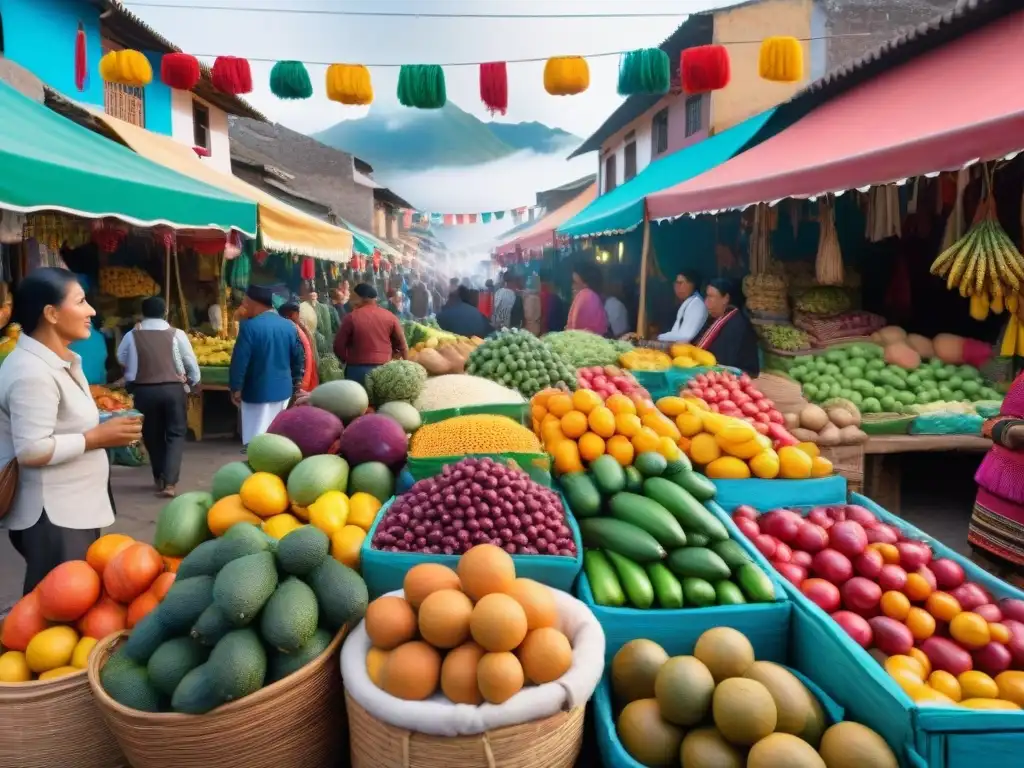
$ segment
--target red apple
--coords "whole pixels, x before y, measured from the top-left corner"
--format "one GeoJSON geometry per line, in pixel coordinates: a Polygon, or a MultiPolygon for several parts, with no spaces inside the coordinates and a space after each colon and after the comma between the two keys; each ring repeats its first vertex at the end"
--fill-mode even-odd
{"type": "Polygon", "coordinates": [[[771,560],[774,558],[777,547],[777,540],[773,537],[767,534],[761,534],[753,537],[753,542],[755,546],[767,559],[771,560]]]}
{"type": "Polygon", "coordinates": [[[879,522],[876,516],[871,512],[865,508],[859,505],[848,504],[845,508],[846,515],[846,519],[859,523],[863,527],[867,528],[875,525],[879,522]]]}
{"type": "Polygon", "coordinates": [[[902,567],[894,564],[887,564],[882,567],[877,580],[879,585],[883,591],[897,591],[902,592],[906,584],[908,575],[902,567]]]}
{"type": "MultiPolygon", "coordinates": [[[[884,616],[878,616],[868,620],[873,632],[874,645],[888,655],[906,655],[914,646],[914,637],[908,628],[897,620],[884,616]]],[[[932,638],[925,642],[930,642],[932,638]]]]}
{"type": "Polygon", "coordinates": [[[855,557],[852,562],[855,571],[861,576],[865,577],[874,581],[877,580],[885,564],[881,553],[876,550],[868,549],[855,557]]]}
{"type": "Polygon", "coordinates": [[[930,562],[932,553],[930,548],[927,544],[917,541],[900,541],[895,545],[900,553],[900,565],[904,567],[908,572],[915,571],[921,566],[926,565],[930,562]]]}
{"type": "Polygon", "coordinates": [[[966,582],[949,593],[957,599],[963,611],[972,611],[977,607],[992,602],[991,598],[987,592],[975,582],[966,582]]]}
{"type": "Polygon", "coordinates": [[[878,606],[882,593],[881,588],[874,582],[862,576],[855,576],[843,584],[840,590],[844,606],[848,609],[859,613],[871,610],[878,606]]]}
{"type": "Polygon", "coordinates": [[[742,517],[734,520],[738,529],[748,538],[752,540],[759,536],[761,532],[757,522],[748,518],[742,517]]]}
{"type": "Polygon", "coordinates": [[[779,573],[784,578],[795,586],[800,587],[807,578],[807,573],[806,569],[791,562],[773,562],[772,565],[779,573]]]}
{"type": "Polygon", "coordinates": [[[835,521],[829,514],[827,507],[816,507],[811,510],[807,516],[807,521],[827,530],[833,525],[835,521]]]}
{"type": "Polygon", "coordinates": [[[868,540],[863,527],[857,522],[850,520],[845,520],[836,524],[828,530],[830,547],[851,558],[860,554],[867,548],[868,540]]]}
{"type": "Polygon", "coordinates": [[[810,569],[813,561],[813,555],[809,552],[798,550],[794,550],[790,562],[805,569],[810,569]]]}
{"type": "Polygon", "coordinates": [[[1010,630],[1010,640],[1006,647],[1010,650],[1014,665],[1018,669],[1024,668],[1024,623],[1013,619],[1005,619],[1002,623],[1010,630]]]}
{"type": "Polygon", "coordinates": [[[890,526],[883,524],[878,523],[864,530],[870,543],[886,543],[895,544],[899,540],[896,532],[890,526]]]}
{"type": "Polygon", "coordinates": [[[812,569],[816,575],[838,585],[851,578],[854,570],[850,560],[840,552],[834,549],[828,548],[815,554],[812,563],[812,569]]]}
{"type": "Polygon", "coordinates": [[[973,609],[973,613],[977,614],[990,623],[1000,623],[1003,619],[1003,615],[998,605],[989,603],[978,606],[973,609]]]}
{"type": "Polygon", "coordinates": [[[964,569],[954,560],[947,558],[939,558],[931,561],[929,567],[935,575],[937,583],[939,588],[946,591],[954,589],[963,584],[965,577],[964,569]]]}
{"type": "Polygon", "coordinates": [[[804,581],[800,587],[802,593],[819,607],[827,613],[831,614],[839,608],[841,600],[839,589],[831,582],[818,578],[811,578],[804,581]]]}
{"type": "Polygon", "coordinates": [[[734,509],[732,516],[734,520],[740,517],[748,518],[755,521],[758,519],[759,515],[758,511],[753,507],[749,505],[740,505],[734,509]]]}
{"type": "Polygon", "coordinates": [[[999,605],[1004,616],[1009,619],[1012,619],[1019,622],[1024,621],[1024,600],[1013,598],[1005,598],[999,601],[999,605]]]}
{"type": "Polygon", "coordinates": [[[820,526],[812,522],[805,521],[800,524],[795,537],[792,543],[798,549],[812,554],[821,550],[827,547],[829,542],[829,537],[827,531],[820,526]]]}
{"type": "Polygon", "coordinates": [[[870,647],[873,637],[873,633],[868,620],[857,614],[849,611],[837,611],[831,615],[831,618],[836,621],[845,632],[859,645],[864,648],[870,647]]]}
{"type": "Polygon", "coordinates": [[[972,652],[973,666],[992,677],[1010,668],[1013,662],[1013,656],[1010,650],[1004,645],[994,642],[990,642],[983,647],[972,652]]]}
{"type": "Polygon", "coordinates": [[[794,541],[798,531],[803,523],[803,519],[797,513],[783,509],[778,509],[767,513],[759,519],[759,525],[762,531],[776,537],[781,541],[788,543],[794,541]]]}
{"type": "Polygon", "coordinates": [[[786,544],[782,542],[777,542],[775,553],[775,561],[780,562],[791,562],[792,558],[792,549],[786,544]]]}

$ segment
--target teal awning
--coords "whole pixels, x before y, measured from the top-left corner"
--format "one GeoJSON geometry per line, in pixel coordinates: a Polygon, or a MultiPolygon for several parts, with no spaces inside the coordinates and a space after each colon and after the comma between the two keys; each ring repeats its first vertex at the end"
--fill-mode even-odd
{"type": "Polygon", "coordinates": [[[353,239],[353,252],[365,256],[371,256],[377,250],[396,258],[401,258],[402,254],[396,249],[372,234],[353,225],[349,222],[339,217],[338,221],[347,229],[351,231],[353,239]]]}
{"type": "Polygon", "coordinates": [[[587,207],[557,229],[559,235],[574,237],[593,236],[627,231],[642,223],[644,215],[644,201],[647,196],[668,188],[699,175],[725,162],[752,145],[764,140],[767,136],[759,136],[776,109],[772,108],[718,134],[659,159],[649,165],[630,181],[599,197],[587,207]]]}
{"type": "Polygon", "coordinates": [[[114,217],[138,226],[164,225],[176,229],[235,229],[254,237],[257,229],[257,208],[255,202],[218,189],[151,162],[123,146],[77,124],[0,82],[0,207],[24,213],[48,210],[60,211],[89,218],[114,217]]]}

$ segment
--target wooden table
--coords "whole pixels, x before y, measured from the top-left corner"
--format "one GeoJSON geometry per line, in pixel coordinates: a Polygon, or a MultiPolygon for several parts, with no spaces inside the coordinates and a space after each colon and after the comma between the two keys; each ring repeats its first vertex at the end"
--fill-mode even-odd
{"type": "Polygon", "coordinates": [[[187,408],[187,421],[188,429],[192,431],[194,438],[197,442],[202,441],[204,435],[213,438],[234,438],[241,434],[239,421],[240,417],[240,411],[236,419],[236,428],[230,432],[212,433],[204,434],[205,392],[229,392],[228,385],[210,384],[201,386],[199,392],[188,395],[187,408]]]}
{"type": "Polygon", "coordinates": [[[871,437],[865,445],[865,468],[864,493],[881,506],[894,514],[900,514],[902,467],[899,456],[906,453],[955,451],[977,453],[985,453],[992,445],[991,440],[979,436],[961,435],[882,435],[871,437]]]}

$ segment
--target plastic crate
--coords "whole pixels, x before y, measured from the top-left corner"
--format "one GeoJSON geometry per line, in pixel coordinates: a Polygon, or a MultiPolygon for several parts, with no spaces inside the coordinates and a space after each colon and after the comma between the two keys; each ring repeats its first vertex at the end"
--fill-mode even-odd
{"type": "MultiPolygon", "coordinates": [[[[422,563],[439,563],[455,569],[459,559],[458,555],[394,552],[371,549],[371,544],[376,530],[393,502],[393,497],[382,508],[364,541],[360,551],[361,572],[371,599],[391,591],[402,589],[405,575],[413,567],[422,563]]],[[[545,555],[513,555],[517,576],[532,579],[556,589],[571,593],[577,576],[582,568],[583,547],[580,530],[564,498],[560,495],[565,511],[566,520],[576,544],[577,554],[575,558],[545,555]]]]}
{"type": "Polygon", "coordinates": [[[742,480],[713,480],[716,490],[715,501],[722,507],[730,511],[741,504],[748,504],[759,509],[768,509],[793,504],[801,506],[811,506],[847,503],[847,481],[840,474],[828,477],[804,480],[783,480],[777,479],[767,480],[754,478],[742,480]]]}
{"type": "Polygon", "coordinates": [[[667,396],[676,396],[689,380],[701,374],[718,371],[729,371],[738,376],[742,373],[739,369],[723,366],[681,368],[673,366],[663,371],[630,371],[639,384],[646,389],[654,400],[667,396]]]}
{"type": "Polygon", "coordinates": [[[508,417],[528,427],[530,426],[530,405],[527,401],[522,403],[509,403],[485,404],[427,411],[421,413],[422,424],[430,424],[459,416],[474,415],[495,415],[508,417]]]}

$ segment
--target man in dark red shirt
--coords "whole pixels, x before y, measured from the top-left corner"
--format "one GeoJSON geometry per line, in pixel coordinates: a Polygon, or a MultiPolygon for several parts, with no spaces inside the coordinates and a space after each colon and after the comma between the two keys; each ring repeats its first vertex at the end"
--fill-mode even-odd
{"type": "Polygon", "coordinates": [[[334,352],[345,368],[345,378],[363,384],[367,374],[375,368],[392,360],[406,358],[408,350],[403,331],[396,316],[377,305],[377,291],[367,283],[360,283],[352,292],[351,301],[354,310],[344,317],[334,342],[334,352]]]}

